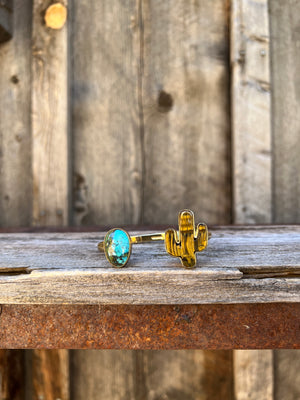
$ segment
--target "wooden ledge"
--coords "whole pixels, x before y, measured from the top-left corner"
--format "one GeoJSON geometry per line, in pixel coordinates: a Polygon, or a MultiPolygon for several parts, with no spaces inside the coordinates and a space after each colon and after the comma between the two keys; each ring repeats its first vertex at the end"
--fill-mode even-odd
{"type": "Polygon", "coordinates": [[[206,251],[198,254],[198,267],[192,271],[183,269],[178,259],[167,256],[162,242],[134,246],[129,266],[123,269],[114,269],[97,249],[97,243],[105,234],[96,232],[0,233],[0,348],[89,348],[142,349],[177,349],[200,348],[220,349],[231,348],[300,348],[300,226],[270,227],[252,227],[220,227],[212,230],[213,236],[206,251]]]}
{"type": "Polygon", "coordinates": [[[277,302],[300,302],[300,226],[287,226],[285,227],[244,227],[220,228],[212,230],[213,236],[207,249],[198,255],[198,267],[190,271],[182,268],[179,260],[168,255],[162,242],[134,246],[129,266],[122,269],[115,269],[108,263],[104,255],[97,250],[97,243],[105,234],[92,232],[76,233],[0,233],[0,304],[137,304],[141,305],[164,304],[264,303],[277,302]]]}

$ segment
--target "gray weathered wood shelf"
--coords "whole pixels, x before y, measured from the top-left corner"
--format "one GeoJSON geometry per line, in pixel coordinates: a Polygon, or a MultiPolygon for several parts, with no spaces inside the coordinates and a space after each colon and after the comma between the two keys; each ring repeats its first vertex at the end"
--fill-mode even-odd
{"type": "Polygon", "coordinates": [[[175,304],[258,303],[291,302],[300,302],[300,226],[270,227],[249,227],[218,227],[212,230],[213,235],[206,250],[198,255],[197,269],[189,270],[183,269],[178,259],[169,256],[165,251],[163,243],[134,245],[129,267],[115,270],[106,260],[104,254],[97,251],[97,243],[105,233],[0,233],[0,304],[91,304],[134,304],[138,305],[175,304]]]}

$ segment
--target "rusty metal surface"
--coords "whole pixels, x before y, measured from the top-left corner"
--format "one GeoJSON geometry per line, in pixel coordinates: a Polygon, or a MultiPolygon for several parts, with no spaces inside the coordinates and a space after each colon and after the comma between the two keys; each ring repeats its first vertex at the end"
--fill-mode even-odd
{"type": "Polygon", "coordinates": [[[300,303],[288,304],[269,303],[271,304],[200,305],[169,306],[161,305],[140,306],[136,305],[78,305],[74,306],[68,305],[2,305],[0,319],[0,348],[47,348],[126,349],[246,349],[281,348],[300,348],[300,303]]]}

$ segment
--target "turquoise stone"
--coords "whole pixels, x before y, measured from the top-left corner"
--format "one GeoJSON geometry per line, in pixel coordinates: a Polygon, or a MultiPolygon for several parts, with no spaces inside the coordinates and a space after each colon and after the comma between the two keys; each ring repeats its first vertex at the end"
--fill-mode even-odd
{"type": "Polygon", "coordinates": [[[127,262],[130,256],[131,247],[129,235],[124,230],[120,229],[113,229],[106,234],[104,241],[104,245],[105,253],[107,258],[110,263],[117,267],[123,267],[127,262]]]}

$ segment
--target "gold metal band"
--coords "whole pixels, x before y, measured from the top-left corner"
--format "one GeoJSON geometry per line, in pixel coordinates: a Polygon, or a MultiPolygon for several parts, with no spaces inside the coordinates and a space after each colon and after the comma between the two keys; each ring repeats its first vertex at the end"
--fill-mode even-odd
{"type": "MultiPolygon", "coordinates": [[[[155,233],[151,234],[134,236],[130,236],[130,240],[131,244],[137,244],[150,242],[159,241],[164,241],[166,236],[165,232],[161,233],[155,233]]],[[[104,241],[102,241],[98,243],[98,247],[99,251],[104,251],[104,241]]],[[[211,237],[211,233],[209,231],[208,235],[208,239],[212,238],[211,237]]],[[[179,233],[177,230],[177,234],[179,234],[179,233]]]]}
{"type": "MultiPolygon", "coordinates": [[[[134,236],[130,236],[130,240],[131,244],[135,244],[148,242],[157,241],[161,241],[165,240],[165,233],[155,233],[151,234],[134,236]]],[[[104,241],[100,241],[102,242],[98,243],[98,248],[100,251],[104,251],[104,241]]]]}

